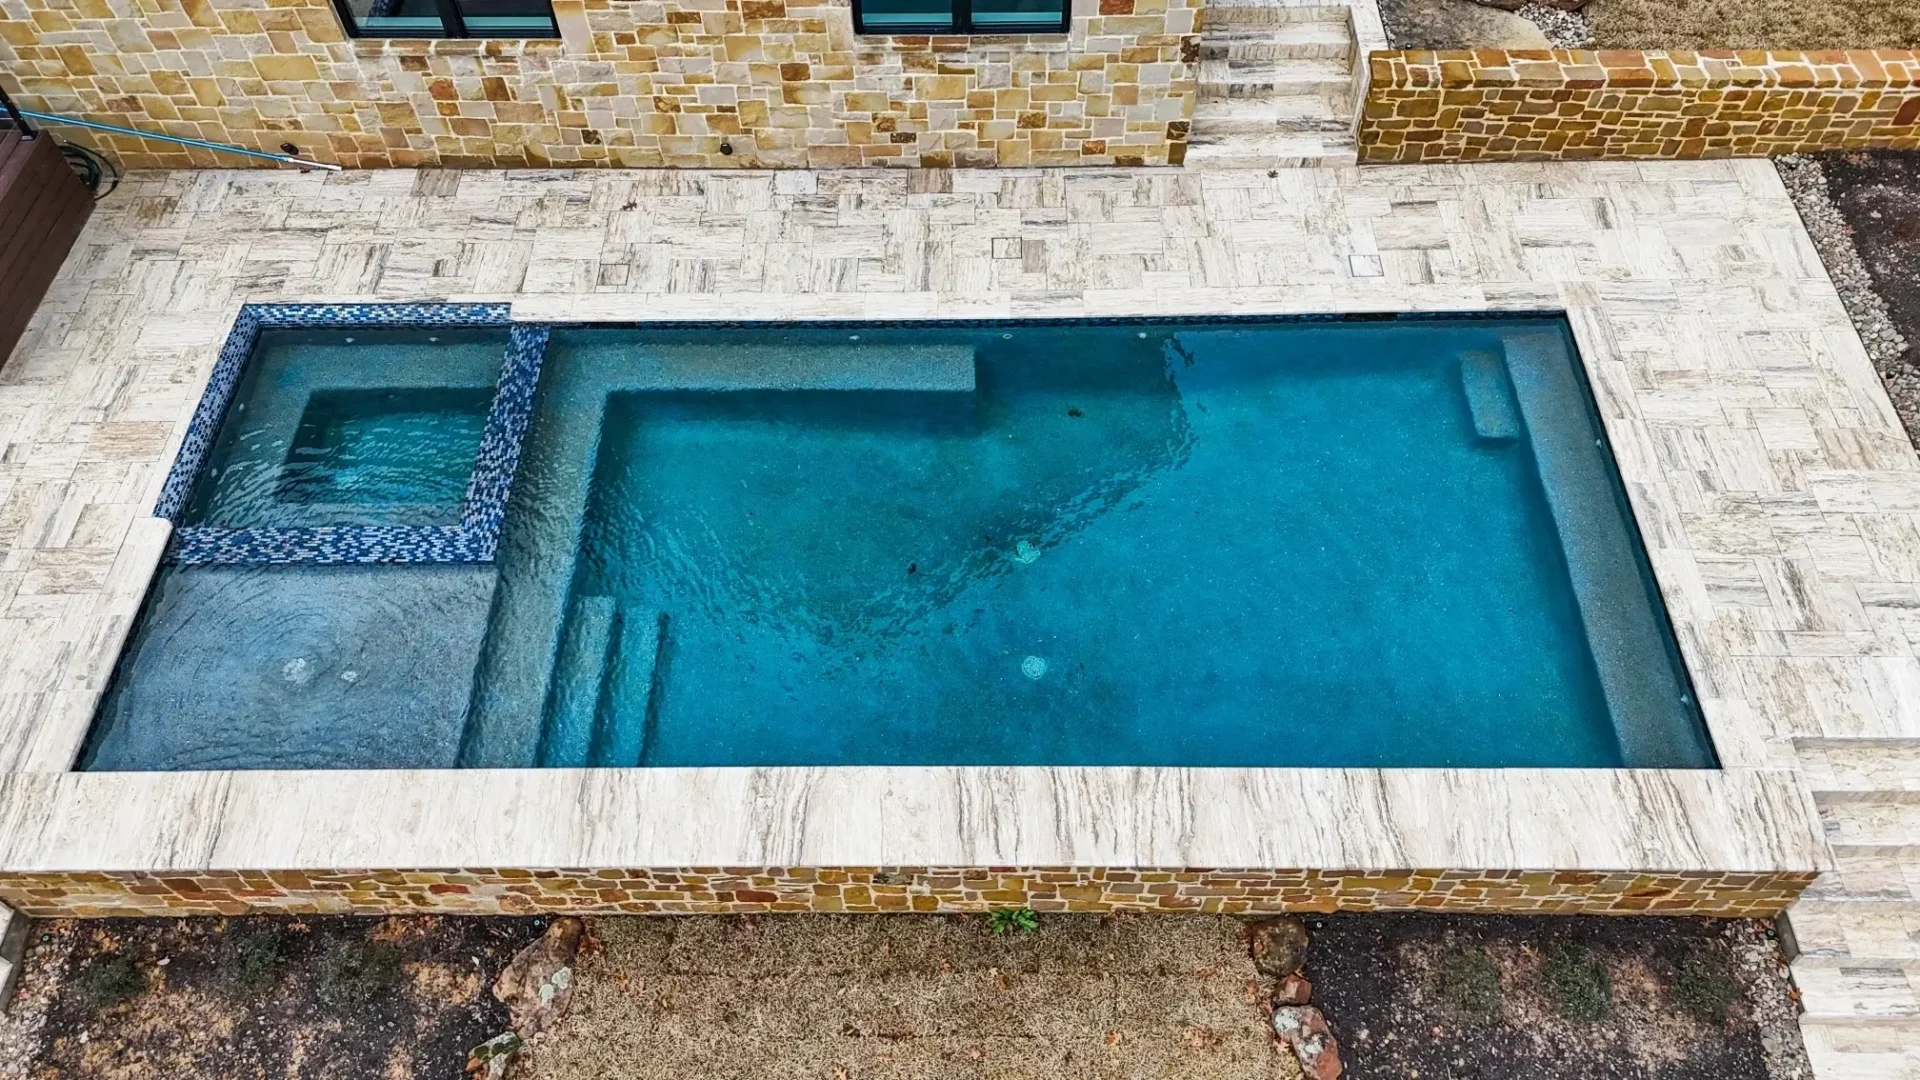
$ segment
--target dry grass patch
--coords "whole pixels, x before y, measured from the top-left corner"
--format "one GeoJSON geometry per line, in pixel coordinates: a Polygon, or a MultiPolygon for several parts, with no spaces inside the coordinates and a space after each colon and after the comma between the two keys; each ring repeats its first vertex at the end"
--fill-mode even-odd
{"type": "Polygon", "coordinates": [[[1592,27],[1596,47],[1626,49],[1789,49],[1920,48],[1920,4],[1912,0],[1595,0],[1584,10],[1592,27]]]}
{"type": "Polygon", "coordinates": [[[581,1080],[822,1078],[980,1080],[1045,1077],[1207,1080],[1290,1080],[1300,1073],[1268,1035],[1265,990],[1232,918],[1041,916],[1036,930],[993,934],[984,919],[910,915],[816,916],[708,918],[607,918],[588,921],[599,948],[583,953],[570,1012],[558,1028],[534,1038],[528,1080],[581,1080]]]}

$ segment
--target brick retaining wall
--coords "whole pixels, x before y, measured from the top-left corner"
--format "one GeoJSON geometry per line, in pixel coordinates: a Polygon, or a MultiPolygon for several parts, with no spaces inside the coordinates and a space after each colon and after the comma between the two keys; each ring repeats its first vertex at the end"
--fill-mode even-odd
{"type": "MultiPolygon", "coordinates": [[[[125,6],[97,0],[19,0],[0,9],[0,75],[23,107],[275,152],[284,141],[315,157],[355,168],[570,166],[802,167],[1165,164],[1182,160],[1195,95],[1198,0],[1079,0],[1069,34],[993,37],[873,37],[853,34],[850,0],[554,0],[562,40],[351,40],[327,0],[160,0],[125,6]]],[[[62,129],[62,136],[107,150],[127,168],[261,164],[147,141],[62,129]]]]}
{"type": "Polygon", "coordinates": [[[1530,160],[1671,159],[1760,156],[1833,149],[1920,148],[1920,50],[1804,52],[1474,51],[1397,50],[1370,53],[1370,86],[1359,134],[1359,158],[1364,163],[1530,160]]]}
{"type": "Polygon", "coordinates": [[[31,916],[203,915],[253,912],[390,914],[399,912],[502,913],[974,912],[1023,905],[1041,911],[1152,911],[1228,913],[1407,909],[1552,914],[1657,914],[1771,916],[1786,908],[1814,877],[1813,873],[1658,873],[1546,871],[1239,871],[1195,869],[842,867],[549,870],[480,869],[407,871],[0,874],[0,900],[31,916]]]}

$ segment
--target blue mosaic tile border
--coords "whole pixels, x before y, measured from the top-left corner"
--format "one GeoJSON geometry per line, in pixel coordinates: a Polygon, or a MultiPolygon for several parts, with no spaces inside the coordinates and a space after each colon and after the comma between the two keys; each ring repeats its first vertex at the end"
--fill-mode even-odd
{"type": "Polygon", "coordinates": [[[463,506],[461,528],[473,544],[474,557],[455,561],[492,561],[525,436],[531,420],[536,391],[550,333],[545,324],[519,324],[511,330],[506,357],[463,506]]]}
{"type": "Polygon", "coordinates": [[[169,560],[179,565],[258,565],[481,562],[491,560],[491,544],[486,558],[473,557],[477,549],[463,526],[322,526],[318,527],[230,528],[188,527],[178,530],[169,560]]]}
{"type": "Polygon", "coordinates": [[[522,442],[527,428],[549,332],[545,325],[512,324],[507,304],[244,305],[224,346],[155,509],[155,515],[179,522],[262,330],[272,328],[474,326],[510,326],[509,343],[473,473],[462,506],[460,526],[325,526],[302,528],[229,528],[184,525],[177,529],[167,559],[179,565],[258,565],[492,562],[522,442]]]}

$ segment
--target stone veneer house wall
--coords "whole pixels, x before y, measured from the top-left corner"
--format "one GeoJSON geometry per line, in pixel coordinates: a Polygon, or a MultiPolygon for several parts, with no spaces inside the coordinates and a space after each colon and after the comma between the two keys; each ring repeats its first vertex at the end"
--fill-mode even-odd
{"type": "MultiPolygon", "coordinates": [[[[350,38],[329,0],[155,0],[135,6],[100,0],[3,0],[0,5],[0,72],[25,108],[270,151],[290,142],[306,155],[350,167],[613,166],[768,167],[1180,164],[1195,96],[1199,0],[1074,0],[1069,34],[928,37],[855,35],[850,0],[672,0],[554,0],[559,39],[476,38],[425,40],[350,38]]],[[[61,136],[106,150],[127,168],[215,165],[212,154],[154,142],[65,129],[61,136]]]]}

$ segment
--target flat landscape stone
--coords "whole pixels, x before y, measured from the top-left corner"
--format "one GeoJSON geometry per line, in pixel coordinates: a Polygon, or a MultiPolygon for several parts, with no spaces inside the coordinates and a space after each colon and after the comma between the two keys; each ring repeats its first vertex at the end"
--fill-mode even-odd
{"type": "Polygon", "coordinates": [[[1442,49],[1498,48],[1515,50],[1552,48],[1548,38],[1538,25],[1514,12],[1522,5],[1491,5],[1472,0],[1383,0],[1379,7],[1391,42],[1395,48],[1442,49]]]}

